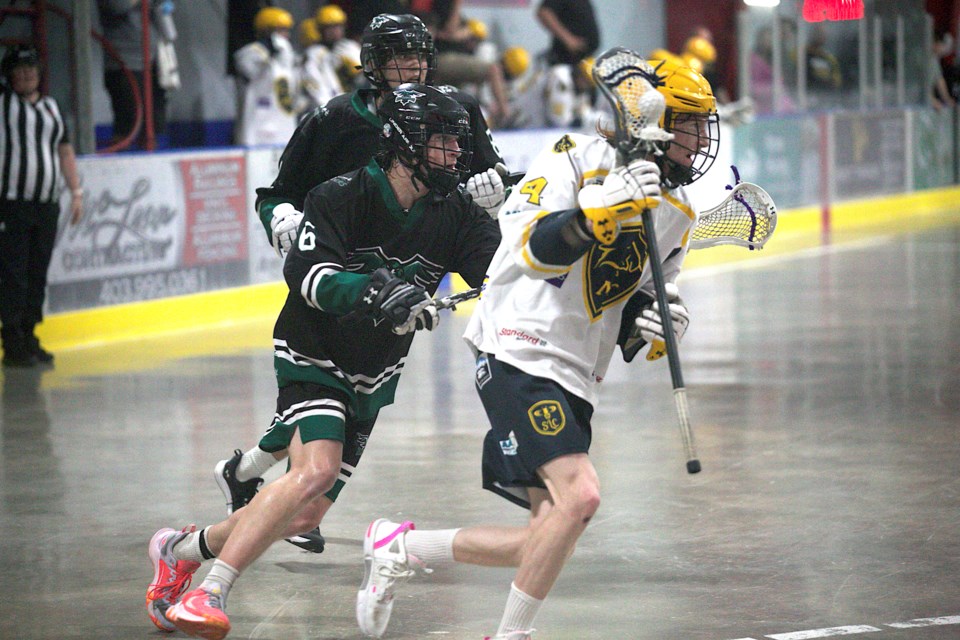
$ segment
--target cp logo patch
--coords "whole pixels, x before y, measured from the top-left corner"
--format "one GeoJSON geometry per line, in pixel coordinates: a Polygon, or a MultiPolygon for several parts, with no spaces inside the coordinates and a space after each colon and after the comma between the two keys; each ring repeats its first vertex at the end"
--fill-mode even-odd
{"type": "Polygon", "coordinates": [[[544,400],[536,403],[528,409],[528,415],[534,429],[538,434],[551,436],[555,435],[565,428],[565,417],[562,408],[558,402],[551,400],[544,400]]]}

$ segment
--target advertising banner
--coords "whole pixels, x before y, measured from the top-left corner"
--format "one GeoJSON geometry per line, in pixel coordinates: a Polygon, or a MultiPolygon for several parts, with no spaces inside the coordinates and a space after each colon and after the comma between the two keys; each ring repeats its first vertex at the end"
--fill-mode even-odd
{"type": "Polygon", "coordinates": [[[278,172],[278,162],[283,149],[258,148],[247,152],[247,184],[246,195],[248,204],[245,215],[250,240],[249,251],[249,279],[251,284],[259,284],[283,280],[283,261],[273,249],[255,209],[256,189],[260,187],[266,187],[272,184],[278,172]]]}
{"type": "Polygon", "coordinates": [[[904,112],[837,113],[835,117],[834,134],[834,195],[837,200],[854,199],[908,191],[907,178],[906,129],[904,112]]]}
{"type": "Polygon", "coordinates": [[[80,172],[84,179],[85,215],[78,225],[61,224],[50,268],[47,307],[51,313],[174,296],[248,284],[247,259],[248,238],[245,223],[245,161],[243,151],[214,154],[165,154],[79,159],[80,172]]]}

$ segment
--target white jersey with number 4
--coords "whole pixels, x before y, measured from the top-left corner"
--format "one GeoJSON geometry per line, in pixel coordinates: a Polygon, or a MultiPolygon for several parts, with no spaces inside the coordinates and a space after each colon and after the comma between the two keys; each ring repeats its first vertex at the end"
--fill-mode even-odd
{"type": "MultiPolygon", "coordinates": [[[[624,222],[619,237],[610,245],[595,244],[572,265],[554,265],[543,262],[531,252],[529,240],[538,220],[552,212],[578,208],[577,195],[582,186],[601,183],[615,164],[615,150],[603,138],[569,133],[539,155],[503,206],[498,217],[503,239],[490,265],[486,287],[469,322],[464,337],[473,347],[534,376],[552,379],[572,393],[596,405],[598,391],[616,346],[623,306],[639,286],[652,294],[653,288],[640,217],[624,222]]],[[[682,188],[665,192],[662,202],[652,213],[665,280],[673,283],[685,257],[696,214],[682,188]]]]}

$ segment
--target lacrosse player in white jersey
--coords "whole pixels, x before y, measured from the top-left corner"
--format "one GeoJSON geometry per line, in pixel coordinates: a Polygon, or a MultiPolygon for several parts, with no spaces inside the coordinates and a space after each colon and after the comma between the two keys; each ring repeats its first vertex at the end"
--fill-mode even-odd
{"type": "Polygon", "coordinates": [[[415,529],[412,522],[373,521],[364,536],[365,578],[358,595],[357,618],[364,634],[379,638],[387,627],[397,583],[421,566],[456,562],[517,568],[500,625],[490,640],[529,640],[536,615],[583,531],[600,506],[599,480],[589,455],[592,417],[600,386],[617,343],[628,362],[649,342],[654,347],[663,337],[640,217],[645,208],[652,212],[674,331],[678,340],[690,321],[675,284],[697,216],[682,188],[702,175],[713,162],[719,141],[715,99],[706,79],[687,67],[652,67],[636,53],[616,47],[597,58],[594,76],[617,116],[616,129],[601,136],[564,135],[536,158],[499,213],[502,240],[489,268],[487,285],[464,334],[477,356],[476,385],[491,425],[483,447],[483,487],[531,511],[527,527],[489,526],[427,531],[415,529]]]}
{"type": "Polygon", "coordinates": [[[254,24],[258,39],[234,52],[234,61],[241,78],[243,96],[237,124],[236,141],[238,145],[278,144],[287,142],[297,127],[299,75],[295,51],[289,39],[293,21],[292,14],[278,7],[265,7],[255,15],[254,24]]]}

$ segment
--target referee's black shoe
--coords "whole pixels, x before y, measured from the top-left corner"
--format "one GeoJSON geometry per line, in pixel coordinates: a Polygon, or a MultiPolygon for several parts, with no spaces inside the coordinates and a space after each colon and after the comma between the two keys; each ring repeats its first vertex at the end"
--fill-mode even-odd
{"type": "Polygon", "coordinates": [[[27,368],[32,367],[38,364],[38,360],[33,354],[26,351],[5,350],[2,361],[2,367],[8,367],[27,368]]]}
{"type": "Polygon", "coordinates": [[[35,336],[31,335],[26,338],[27,348],[40,364],[52,364],[54,360],[54,355],[42,347],[38,339],[35,336]]]}

